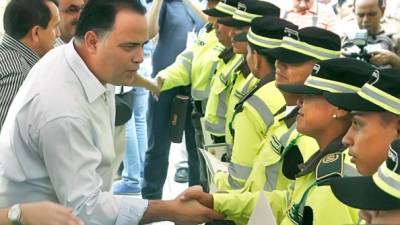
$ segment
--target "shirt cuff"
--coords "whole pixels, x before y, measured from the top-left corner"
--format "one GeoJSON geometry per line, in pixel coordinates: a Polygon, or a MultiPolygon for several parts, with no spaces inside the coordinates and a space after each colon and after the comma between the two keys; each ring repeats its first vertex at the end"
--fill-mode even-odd
{"type": "Polygon", "coordinates": [[[146,210],[148,206],[148,200],[139,199],[134,197],[126,196],[124,196],[121,200],[121,204],[119,213],[115,223],[115,225],[123,225],[130,224],[134,225],[139,224],[142,218],[144,213],[146,210]]]}

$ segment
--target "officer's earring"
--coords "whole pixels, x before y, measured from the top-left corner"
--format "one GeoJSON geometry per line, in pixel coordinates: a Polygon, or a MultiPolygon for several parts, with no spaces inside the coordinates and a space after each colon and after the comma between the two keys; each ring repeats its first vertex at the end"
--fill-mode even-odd
{"type": "Polygon", "coordinates": [[[337,117],[337,115],[335,114],[332,116],[335,120],[337,117]]]}

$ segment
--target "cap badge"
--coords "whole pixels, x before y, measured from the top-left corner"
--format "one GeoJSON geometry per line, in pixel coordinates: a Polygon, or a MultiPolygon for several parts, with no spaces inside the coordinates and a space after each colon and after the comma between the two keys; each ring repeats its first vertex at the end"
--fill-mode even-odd
{"type": "Polygon", "coordinates": [[[284,30],[285,36],[286,36],[290,37],[294,39],[299,40],[299,36],[298,31],[292,29],[287,27],[286,26],[284,30]]]}
{"type": "Polygon", "coordinates": [[[242,11],[246,12],[247,10],[247,6],[246,5],[242,3],[238,3],[237,9],[240,11],[242,11]]]}
{"type": "Polygon", "coordinates": [[[319,64],[315,64],[313,68],[314,74],[318,74],[320,70],[320,65],[319,64]]]}
{"type": "Polygon", "coordinates": [[[378,70],[376,70],[372,73],[372,77],[369,83],[369,84],[373,85],[379,81],[380,75],[380,74],[378,70]]]}
{"type": "Polygon", "coordinates": [[[336,161],[339,157],[339,155],[335,154],[330,154],[325,157],[323,159],[322,163],[330,163],[336,161]]]}

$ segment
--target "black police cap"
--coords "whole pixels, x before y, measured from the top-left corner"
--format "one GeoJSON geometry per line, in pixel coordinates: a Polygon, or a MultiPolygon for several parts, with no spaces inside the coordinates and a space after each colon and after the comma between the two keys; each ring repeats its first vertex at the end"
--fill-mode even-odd
{"type": "Polygon", "coordinates": [[[273,4],[265,1],[259,0],[240,0],[238,4],[237,9],[232,17],[218,19],[218,23],[231,27],[235,27],[239,28],[249,26],[252,20],[258,17],[266,16],[270,16],[279,17],[280,15],[280,8],[273,4]]]}
{"type": "Polygon", "coordinates": [[[321,28],[315,27],[304,27],[306,28],[299,29],[297,33],[287,33],[288,36],[284,38],[282,45],[278,48],[273,50],[272,54],[275,58],[279,60],[290,64],[301,63],[314,59],[319,60],[323,60],[340,57],[341,42],[340,37],[336,34],[330,31],[321,28]]]}
{"type": "Polygon", "coordinates": [[[350,58],[336,58],[334,59],[320,61],[315,65],[311,74],[302,85],[279,85],[280,89],[286,92],[300,94],[317,94],[332,93],[333,95],[354,94],[361,89],[362,86],[369,80],[370,76],[374,70],[374,67],[364,62],[350,58]]]}
{"type": "Polygon", "coordinates": [[[355,111],[376,111],[381,112],[386,111],[391,112],[397,115],[400,115],[400,88],[397,86],[400,82],[400,71],[393,69],[382,69],[378,70],[375,70],[371,73],[369,81],[361,87],[361,89],[355,94],[347,96],[338,96],[327,94],[326,97],[329,102],[334,105],[346,110],[355,111]]]}
{"type": "Polygon", "coordinates": [[[223,0],[219,2],[215,8],[212,8],[203,10],[203,12],[207,15],[214,17],[228,17],[232,16],[236,9],[238,4],[239,0],[223,0]]]}

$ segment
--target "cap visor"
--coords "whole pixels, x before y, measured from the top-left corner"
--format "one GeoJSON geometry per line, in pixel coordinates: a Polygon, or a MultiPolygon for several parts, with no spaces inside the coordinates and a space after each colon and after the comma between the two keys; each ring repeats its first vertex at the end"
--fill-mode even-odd
{"type": "Polygon", "coordinates": [[[313,59],[315,59],[315,58],[296,52],[286,49],[279,47],[277,48],[271,49],[270,54],[276,58],[277,60],[290,64],[303,63],[313,59]]]}
{"type": "Polygon", "coordinates": [[[203,10],[203,14],[204,13],[209,16],[214,17],[230,17],[231,15],[220,11],[214,8],[209,8],[211,9],[207,9],[203,10]]]}
{"type": "Polygon", "coordinates": [[[372,176],[363,176],[361,177],[348,177],[335,179],[331,180],[330,186],[336,198],[345,204],[354,208],[369,210],[387,210],[400,209],[400,200],[397,198],[388,194],[380,189],[373,181],[372,176]]]}
{"type": "Polygon", "coordinates": [[[241,28],[246,26],[250,26],[250,24],[246,22],[241,21],[233,19],[234,18],[228,17],[230,18],[221,18],[217,20],[217,22],[226,26],[230,27],[241,28]]]}
{"type": "Polygon", "coordinates": [[[245,32],[241,33],[234,35],[233,40],[237,42],[245,42],[249,41],[247,39],[247,34],[248,33],[245,32]]]}
{"type": "Polygon", "coordinates": [[[277,87],[281,90],[285,92],[297,94],[309,94],[322,95],[324,91],[316,88],[311,87],[304,85],[278,85],[277,87]]]}
{"type": "Polygon", "coordinates": [[[350,111],[386,111],[386,110],[364,99],[357,94],[355,93],[332,93],[326,92],[325,91],[324,96],[331,104],[336,106],[342,109],[350,111]]]}

